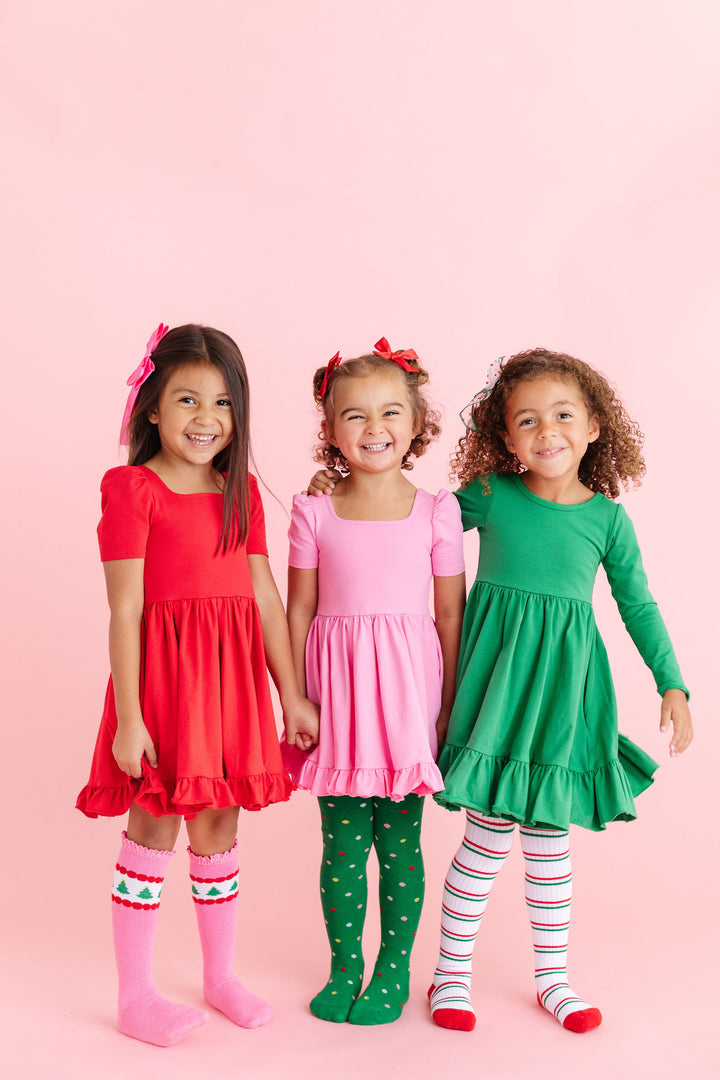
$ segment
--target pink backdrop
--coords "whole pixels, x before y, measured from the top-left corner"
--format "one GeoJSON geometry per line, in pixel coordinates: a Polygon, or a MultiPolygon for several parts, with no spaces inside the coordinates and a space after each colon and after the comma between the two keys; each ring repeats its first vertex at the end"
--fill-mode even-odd
{"type": "MultiPolygon", "coordinates": [[[[717,513],[706,493],[717,414],[719,10],[702,0],[583,0],[308,1],[64,3],[7,0],[2,6],[3,271],[6,432],[4,599],[5,729],[5,927],[10,958],[4,1053],[14,1076],[96,1077],[227,1075],[275,1078],[291,1070],[319,1077],[410,1076],[458,1067],[485,1076],[708,1075],[718,938],[711,920],[710,783],[718,713],[709,689],[717,645],[717,513]],[[481,1017],[474,1037],[445,1032],[430,1025],[423,995],[434,965],[441,879],[462,827],[461,818],[428,806],[425,836],[429,892],[413,965],[413,995],[400,1022],[382,1030],[326,1025],[310,1017],[305,1004],[325,976],[326,953],[315,883],[319,844],[315,807],[308,796],[240,820],[246,887],[240,910],[239,971],[277,1006],[273,1024],[257,1032],[241,1032],[219,1016],[173,1051],[157,1051],[114,1032],[108,888],[120,822],[87,822],[71,808],[85,777],[107,675],[105,600],[95,538],[100,474],[115,463],[125,381],[158,321],[213,323],[237,337],[249,366],[254,397],[253,437],[258,468],[282,505],[266,500],[273,565],[284,588],[286,507],[312,471],[311,373],[339,348],[349,356],[384,335],[424,357],[446,417],[444,437],[412,475],[431,490],[447,483],[447,459],[460,430],[456,414],[475,392],[490,358],[541,343],[569,351],[600,367],[615,382],[646,433],[647,481],[624,499],[639,532],[649,574],[692,691],[698,739],[685,759],[668,761],[652,684],[600,585],[597,610],[616,672],[622,727],[663,762],[655,787],[640,799],[640,820],[598,836],[575,832],[576,898],[572,960],[573,981],[606,1013],[603,1027],[582,1039],[563,1031],[535,1006],[518,854],[500,878],[478,947],[475,1000],[481,1017]]],[[[161,990],[189,1003],[199,1002],[199,955],[182,854],[169,874],[155,966],[161,990]]]]}

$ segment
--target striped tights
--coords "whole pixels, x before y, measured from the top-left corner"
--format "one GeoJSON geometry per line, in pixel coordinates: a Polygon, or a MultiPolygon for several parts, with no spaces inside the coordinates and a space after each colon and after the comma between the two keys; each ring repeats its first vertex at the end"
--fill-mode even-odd
{"type": "MultiPolygon", "coordinates": [[[[514,823],[468,811],[465,835],[448,871],[443,897],[440,954],[430,993],[431,1010],[434,1021],[440,1026],[469,1031],[476,1025],[470,996],[473,948],[494,880],[511,849],[514,830],[514,823]]],[[[568,985],[566,969],[572,886],[568,832],[521,827],[520,834],[525,863],[526,900],[530,917],[535,958],[535,980],[539,1003],[569,1030],[584,1032],[601,1023],[601,1014],[576,995],[568,985]]]]}

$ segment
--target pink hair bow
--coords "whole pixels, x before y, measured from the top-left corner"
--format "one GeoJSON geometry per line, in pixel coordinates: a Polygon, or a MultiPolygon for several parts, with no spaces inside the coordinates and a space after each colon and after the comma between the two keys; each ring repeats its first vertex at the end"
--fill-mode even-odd
{"type": "Polygon", "coordinates": [[[120,441],[122,445],[127,445],[129,440],[126,428],[127,429],[140,388],[154,370],[155,366],[151,358],[152,354],[159,343],[169,330],[169,326],[161,323],[151,336],[146,346],[145,354],[139,365],[127,380],[127,385],[131,387],[126,404],[122,420],[120,441]]]}
{"type": "Polygon", "coordinates": [[[326,395],[330,376],[335,368],[336,368],[343,362],[339,350],[330,360],[327,365],[319,391],[321,399],[326,395]]]}
{"type": "Polygon", "coordinates": [[[415,350],[409,349],[393,352],[386,338],[383,337],[375,343],[373,354],[395,362],[406,371],[411,372],[416,372],[417,368],[412,366],[408,361],[413,361],[418,362],[419,358],[415,350]]]}

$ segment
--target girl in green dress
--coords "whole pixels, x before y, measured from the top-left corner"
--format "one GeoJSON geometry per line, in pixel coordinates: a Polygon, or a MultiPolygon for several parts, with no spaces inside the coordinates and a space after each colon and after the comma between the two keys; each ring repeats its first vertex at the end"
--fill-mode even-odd
{"type": "Polygon", "coordinates": [[[525,884],[533,936],[537,1001],[566,1028],[581,1033],[601,1024],[601,1014],[570,988],[565,970],[572,890],[568,830],[571,823],[599,831],[609,821],[635,818],[634,796],[651,784],[656,762],[618,732],[615,700],[607,657],[594,620],[591,600],[596,571],[602,562],[625,625],[652,674],[662,699],[660,730],[671,730],[670,755],[684,752],[693,737],[686,690],[663,621],[649,591],[633,527],[617,497],[621,484],[638,483],[646,470],[640,451],[642,436],[602,375],[580,361],[562,354],[533,349],[491,369],[486,386],[469,405],[468,429],[453,460],[464,529],[477,528],[480,534],[479,566],[465,613],[458,671],[457,695],[439,762],[446,788],[436,798],[444,807],[467,810],[466,834],[447,874],[443,899],[440,957],[429,994],[433,1019],[439,1026],[469,1031],[476,1025],[470,995],[472,950],[494,878],[508,854],[517,823],[526,865],[525,884]]]}

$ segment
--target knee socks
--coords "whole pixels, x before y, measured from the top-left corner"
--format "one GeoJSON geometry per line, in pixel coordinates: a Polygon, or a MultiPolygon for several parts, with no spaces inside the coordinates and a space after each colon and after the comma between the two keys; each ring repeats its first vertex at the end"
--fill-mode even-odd
{"type": "Polygon", "coordinates": [[[133,842],[124,834],[116,867],[112,895],[112,913],[113,935],[119,985],[118,1006],[118,1029],[128,1036],[160,1046],[171,1046],[194,1028],[206,1022],[208,1013],[167,1001],[156,992],[152,977],[152,955],[160,898],[165,872],[173,853],[149,849],[133,842]]]}
{"type": "Polygon", "coordinates": [[[575,994],[568,984],[566,968],[572,889],[572,880],[568,832],[534,829],[522,826],[520,833],[526,868],[525,878],[527,903],[530,917],[535,958],[535,976],[538,1002],[567,1029],[577,1032],[585,1032],[598,1026],[602,1019],[601,1013],[575,994]]]}
{"type": "Polygon", "coordinates": [[[208,856],[197,856],[188,847],[192,891],[203,955],[203,988],[206,1001],[244,1029],[258,1027],[268,1022],[272,1014],[271,1007],[244,987],[235,976],[232,968],[236,933],[238,884],[239,873],[236,841],[228,852],[208,856]]]}
{"type": "Polygon", "coordinates": [[[373,798],[373,839],[379,863],[379,889],[381,924],[381,945],[370,982],[352,1007],[348,1018],[351,1023],[359,1025],[389,1024],[398,1018],[409,995],[409,963],[420,917],[424,895],[424,869],[420,845],[423,798],[411,793],[398,803],[386,798],[373,798]]]}
{"type": "Polygon", "coordinates": [[[476,1019],[470,997],[473,949],[494,880],[511,849],[514,827],[513,823],[483,816],[468,810],[465,835],[448,872],[443,893],[440,953],[430,992],[431,1016],[439,1026],[469,1031],[474,1028],[476,1019]]]}

